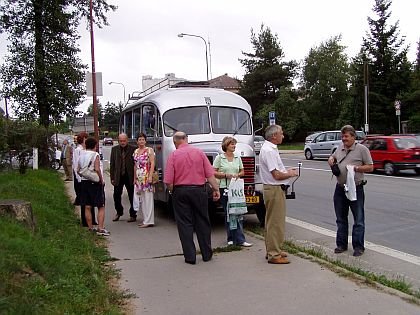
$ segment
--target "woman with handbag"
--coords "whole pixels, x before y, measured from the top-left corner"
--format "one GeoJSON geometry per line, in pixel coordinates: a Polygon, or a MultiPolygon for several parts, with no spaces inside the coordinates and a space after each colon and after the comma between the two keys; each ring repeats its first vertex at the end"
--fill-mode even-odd
{"type": "Polygon", "coordinates": [[[153,175],[155,167],[155,155],[153,149],[146,146],[146,136],[144,133],[140,133],[137,138],[138,147],[133,154],[134,162],[134,184],[133,207],[136,212],[140,210],[140,203],[143,216],[143,222],[138,226],[141,228],[154,227],[154,196],[153,175]]]}
{"type": "Polygon", "coordinates": [[[86,138],[85,145],[86,149],[82,151],[78,161],[78,173],[81,178],[81,183],[80,204],[85,207],[85,215],[87,224],[90,231],[95,232],[99,235],[108,236],[111,234],[104,228],[105,213],[105,204],[104,181],[100,164],[100,159],[99,154],[95,151],[97,143],[96,138],[86,138]],[[93,228],[91,210],[94,206],[98,208],[98,216],[99,226],[98,230],[93,228]]]}
{"type": "Polygon", "coordinates": [[[228,245],[235,245],[247,247],[253,246],[251,243],[246,242],[244,233],[243,232],[243,215],[233,215],[229,213],[227,205],[228,203],[228,189],[231,179],[239,178],[244,175],[244,170],[242,161],[240,157],[234,153],[237,141],[232,137],[225,137],[222,142],[222,149],[224,153],[218,155],[213,162],[213,166],[215,170],[215,177],[220,180],[220,194],[221,196],[220,201],[223,207],[225,216],[225,224],[226,228],[228,245]]]}

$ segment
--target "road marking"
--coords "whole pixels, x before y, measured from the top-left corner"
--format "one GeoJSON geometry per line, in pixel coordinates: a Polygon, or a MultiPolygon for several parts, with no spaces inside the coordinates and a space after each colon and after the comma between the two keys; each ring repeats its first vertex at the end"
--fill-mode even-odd
{"type": "MultiPolygon", "coordinates": [[[[365,176],[379,177],[391,179],[407,180],[420,181],[420,178],[404,177],[397,176],[393,176],[383,175],[379,174],[365,173],[365,176]]],[[[307,167],[301,167],[301,170],[310,170],[327,172],[331,172],[331,170],[329,169],[323,169],[307,167]]],[[[294,165],[285,165],[286,168],[293,167],[297,167],[294,165]]]]}
{"type": "MultiPolygon", "coordinates": [[[[420,257],[410,254],[396,250],[391,248],[365,241],[365,247],[370,250],[386,255],[408,262],[416,265],[420,266],[420,257]]],[[[321,227],[299,220],[290,217],[286,217],[286,222],[306,229],[312,231],[316,232],[323,235],[335,238],[336,236],[336,232],[325,228],[321,227]]],[[[351,244],[351,236],[349,236],[349,244],[351,244]]]]}

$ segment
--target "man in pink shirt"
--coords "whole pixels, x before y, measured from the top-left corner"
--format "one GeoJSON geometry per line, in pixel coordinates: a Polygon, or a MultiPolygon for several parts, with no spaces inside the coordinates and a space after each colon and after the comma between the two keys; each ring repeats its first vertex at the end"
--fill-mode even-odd
{"type": "Polygon", "coordinates": [[[217,201],[220,197],[219,186],[215,177],[213,168],[205,154],[200,150],[188,144],[187,135],[183,132],[179,131],[174,134],[173,139],[176,149],[168,158],[164,179],[170,193],[172,193],[173,205],[179,235],[186,263],[195,264],[196,260],[196,248],[193,239],[193,232],[196,231],[197,237],[202,255],[203,261],[208,261],[212,259],[211,236],[211,229],[208,211],[208,198],[206,190],[206,179],[210,184],[213,191],[213,200],[217,201]]]}

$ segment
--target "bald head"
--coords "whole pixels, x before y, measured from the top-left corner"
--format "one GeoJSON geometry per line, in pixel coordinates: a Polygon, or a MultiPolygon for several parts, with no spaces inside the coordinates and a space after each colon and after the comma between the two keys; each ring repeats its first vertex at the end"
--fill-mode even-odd
{"type": "Polygon", "coordinates": [[[124,133],[120,133],[122,134],[119,134],[118,138],[119,144],[121,147],[125,147],[128,143],[128,136],[124,133]]]}
{"type": "Polygon", "coordinates": [[[173,136],[173,141],[175,145],[175,146],[177,149],[179,145],[185,143],[187,143],[187,137],[186,133],[181,131],[177,131],[173,136]]]}

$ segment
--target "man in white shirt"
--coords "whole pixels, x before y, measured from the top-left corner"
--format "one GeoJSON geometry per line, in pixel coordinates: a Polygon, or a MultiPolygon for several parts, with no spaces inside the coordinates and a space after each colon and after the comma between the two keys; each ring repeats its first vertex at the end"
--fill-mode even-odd
{"type": "Polygon", "coordinates": [[[282,127],[278,125],[272,125],[266,128],[265,135],[266,140],[261,148],[259,159],[260,165],[260,175],[263,186],[263,196],[266,209],[265,227],[266,229],[265,240],[268,263],[275,264],[288,264],[287,254],[281,250],[285,236],[286,195],[286,190],[289,184],[289,178],[298,176],[298,171],[294,168],[286,170],[280,156],[277,145],[281,144],[284,137],[282,127]]]}

